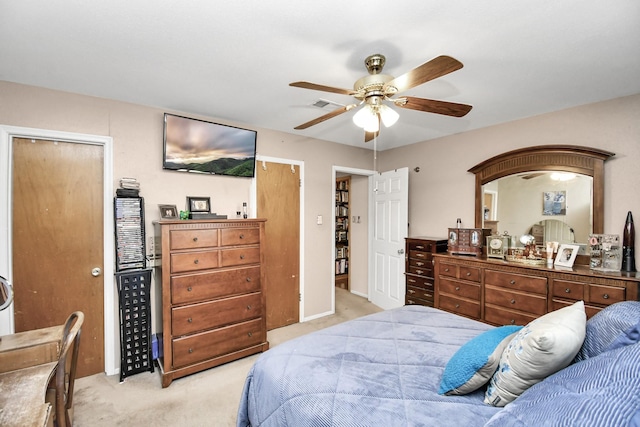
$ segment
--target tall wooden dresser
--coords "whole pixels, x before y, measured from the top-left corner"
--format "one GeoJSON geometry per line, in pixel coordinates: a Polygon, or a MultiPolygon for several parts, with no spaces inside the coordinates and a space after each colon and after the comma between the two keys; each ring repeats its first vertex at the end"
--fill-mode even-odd
{"type": "Polygon", "coordinates": [[[420,237],[412,237],[406,238],[405,263],[406,261],[405,272],[406,285],[405,304],[408,305],[416,304],[434,307],[434,283],[433,254],[439,252],[445,252],[447,249],[447,238],[420,237]]]}
{"type": "Polygon", "coordinates": [[[162,303],[162,356],[158,359],[162,378],[162,386],[167,387],[175,379],[250,355],[267,350],[264,281],[262,243],[264,239],[265,219],[243,220],[164,220],[154,223],[157,250],[161,251],[162,266],[157,269],[156,283],[161,283],[162,303]]]}

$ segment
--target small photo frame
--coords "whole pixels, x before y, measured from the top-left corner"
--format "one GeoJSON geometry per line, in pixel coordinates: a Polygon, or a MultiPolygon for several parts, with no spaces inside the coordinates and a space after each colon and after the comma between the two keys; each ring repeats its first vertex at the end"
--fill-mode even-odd
{"type": "Polygon", "coordinates": [[[567,267],[571,268],[573,265],[578,253],[580,247],[579,245],[565,244],[561,244],[557,252],[554,265],[559,266],[567,267]]]}
{"type": "Polygon", "coordinates": [[[160,204],[159,206],[158,204],[160,211],[161,219],[178,219],[178,217],[176,205],[166,205],[160,204]]]}
{"type": "Polygon", "coordinates": [[[210,197],[187,197],[187,203],[188,211],[193,213],[195,212],[206,213],[210,213],[210,197]]]}

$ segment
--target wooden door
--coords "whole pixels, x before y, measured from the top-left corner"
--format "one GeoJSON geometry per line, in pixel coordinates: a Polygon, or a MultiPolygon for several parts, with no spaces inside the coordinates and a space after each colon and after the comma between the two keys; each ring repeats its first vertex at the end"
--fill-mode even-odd
{"type": "Polygon", "coordinates": [[[99,145],[13,138],[12,238],[13,282],[15,293],[15,328],[18,332],[62,324],[72,311],[81,310],[85,313],[77,371],[79,377],[104,372],[104,278],[101,272],[96,278],[92,274],[93,268],[103,269],[103,147],[99,145]]]}
{"type": "Polygon", "coordinates": [[[299,322],[300,286],[299,282],[300,224],[300,168],[292,165],[259,161],[257,169],[257,217],[266,218],[265,229],[265,260],[267,329],[269,330],[299,322]]]}

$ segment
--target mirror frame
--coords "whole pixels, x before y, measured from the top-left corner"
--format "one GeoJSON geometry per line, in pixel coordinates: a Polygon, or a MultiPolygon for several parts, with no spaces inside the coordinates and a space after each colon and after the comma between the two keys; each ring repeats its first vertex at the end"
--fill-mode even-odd
{"type": "Polygon", "coordinates": [[[572,172],[593,177],[593,192],[592,211],[593,225],[592,233],[601,235],[604,231],[604,161],[616,154],[611,152],[595,148],[569,145],[546,145],[528,147],[507,152],[493,157],[480,163],[467,171],[475,174],[475,228],[482,228],[483,220],[482,185],[499,178],[523,172],[544,171],[559,171],[572,172]]]}

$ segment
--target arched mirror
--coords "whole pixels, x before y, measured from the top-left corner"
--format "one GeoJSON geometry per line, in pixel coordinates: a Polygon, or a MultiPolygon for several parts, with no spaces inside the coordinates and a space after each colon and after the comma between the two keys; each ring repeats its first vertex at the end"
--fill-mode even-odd
{"type": "Polygon", "coordinates": [[[13,299],[13,291],[12,287],[8,281],[4,277],[0,276],[0,312],[8,307],[9,307],[13,299]]]}
{"type": "Polygon", "coordinates": [[[500,234],[507,233],[513,236],[529,234],[535,237],[537,245],[542,246],[548,241],[578,244],[581,248],[581,253],[585,253],[589,235],[593,233],[603,233],[604,225],[603,211],[604,205],[604,161],[615,154],[607,151],[587,147],[564,145],[548,145],[531,147],[512,151],[491,158],[468,170],[476,175],[475,202],[475,227],[490,228],[500,234]]]}

